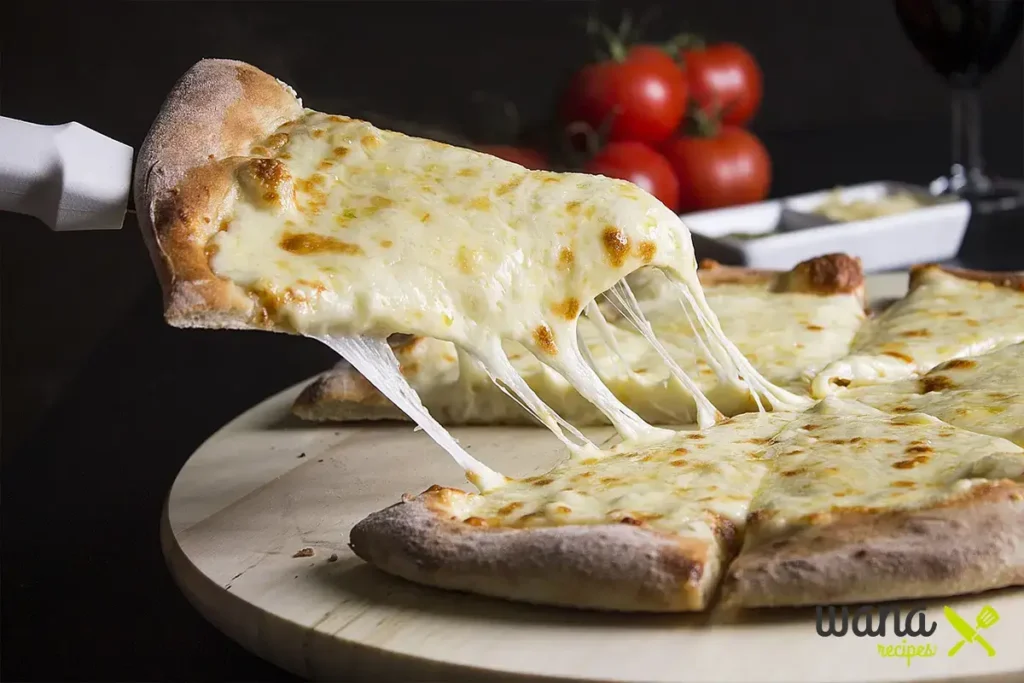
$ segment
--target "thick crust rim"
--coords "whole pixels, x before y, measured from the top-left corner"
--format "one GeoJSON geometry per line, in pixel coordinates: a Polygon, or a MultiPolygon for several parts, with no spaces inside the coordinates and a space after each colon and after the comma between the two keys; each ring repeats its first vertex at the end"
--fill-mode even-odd
{"type": "Polygon", "coordinates": [[[174,326],[249,329],[271,329],[256,316],[257,303],[240,287],[215,275],[209,267],[206,243],[219,228],[220,214],[236,190],[235,172],[250,154],[251,147],[268,136],[281,125],[301,115],[303,106],[289,87],[249,64],[232,60],[208,59],[196,63],[175,85],[160,110],[139,152],[134,181],[135,203],[143,236],[158,274],[165,300],[165,318],[174,326]]]}
{"type": "Polygon", "coordinates": [[[1000,287],[1004,287],[1024,292],[1024,272],[1000,271],[988,271],[947,267],[936,264],[920,264],[910,268],[909,287],[911,291],[923,284],[929,273],[940,272],[945,273],[961,279],[979,282],[988,282],[1000,287]]]}
{"type": "Polygon", "coordinates": [[[521,529],[488,529],[450,520],[444,500],[447,496],[467,495],[458,490],[435,487],[417,497],[405,497],[402,502],[368,516],[352,528],[349,545],[357,556],[386,572],[421,584],[531,603],[615,611],[676,612],[700,610],[708,606],[721,571],[717,547],[696,540],[673,537],[630,525],[569,526],[521,529]]]}
{"type": "Polygon", "coordinates": [[[727,603],[744,607],[797,606],[873,602],[954,595],[1024,584],[1024,487],[1009,480],[983,486],[949,503],[922,510],[847,514],[828,524],[798,527],[782,534],[759,534],[756,523],[746,530],[746,544],[728,570],[723,589],[727,603]]]}

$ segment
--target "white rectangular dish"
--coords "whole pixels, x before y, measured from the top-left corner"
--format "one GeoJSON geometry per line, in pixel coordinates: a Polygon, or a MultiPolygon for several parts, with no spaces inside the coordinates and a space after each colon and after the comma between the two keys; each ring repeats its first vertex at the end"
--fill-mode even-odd
{"type": "Polygon", "coordinates": [[[930,195],[924,187],[888,181],[882,181],[799,195],[744,206],[686,214],[681,217],[690,230],[698,258],[710,258],[726,264],[760,268],[785,270],[806,259],[828,253],[843,252],[861,258],[865,272],[875,272],[905,267],[913,263],[945,261],[954,257],[959,249],[970,218],[971,210],[968,201],[930,195]],[[844,203],[856,201],[875,202],[898,194],[911,195],[922,206],[903,212],[869,219],[838,222],[816,212],[827,200],[838,198],[844,203]]]}

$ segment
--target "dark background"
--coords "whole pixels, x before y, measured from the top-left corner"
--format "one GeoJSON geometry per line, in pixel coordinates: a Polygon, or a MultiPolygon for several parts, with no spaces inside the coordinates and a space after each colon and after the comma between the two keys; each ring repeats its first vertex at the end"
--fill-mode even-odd
{"type": "MultiPolygon", "coordinates": [[[[296,87],[308,107],[360,116],[413,133],[488,142],[480,112],[469,103],[475,89],[503,95],[516,104],[525,122],[540,121],[551,111],[564,78],[591,53],[581,28],[572,22],[584,19],[593,4],[580,1],[373,2],[86,3],[7,2],[0,11],[0,112],[36,123],[79,122],[137,148],[170,86],[192,63],[203,57],[230,57],[251,62],[296,87]]],[[[949,108],[946,88],[905,41],[889,3],[883,0],[678,0],[661,4],[660,18],[651,25],[652,38],[667,38],[684,29],[742,43],[758,58],[765,75],[765,99],[753,127],[773,155],[775,195],[814,190],[841,183],[889,179],[926,182],[948,166],[949,108]]],[[[32,219],[0,213],[0,306],[2,326],[4,529],[11,528],[13,490],[19,519],[36,514],[26,492],[42,484],[30,477],[67,467],[76,454],[48,452],[42,445],[53,423],[46,416],[77,378],[74,400],[55,409],[67,416],[89,399],[89,387],[105,383],[98,370],[79,371],[96,354],[109,358],[106,373],[117,373],[117,358],[135,354],[159,365],[174,344],[179,362],[190,337],[167,334],[155,342],[128,328],[142,299],[158,318],[152,271],[132,219],[120,232],[55,234],[32,219]]],[[[88,585],[107,570],[101,557],[76,558],[93,564],[77,585],[72,571],[56,572],[50,587],[28,578],[27,552],[51,552],[61,546],[61,515],[48,512],[55,526],[30,539],[4,534],[4,679],[255,678],[271,672],[248,660],[172,596],[154,603],[163,610],[174,599],[174,626],[161,626],[168,614],[126,611],[130,594],[116,594],[116,582],[88,585]],[[94,609],[110,601],[109,614],[80,614],[80,603],[94,609]],[[99,627],[105,619],[121,620],[118,626],[99,627]]],[[[985,151],[992,169],[1007,176],[1024,176],[1024,59],[1020,44],[984,87],[985,151]]],[[[155,497],[164,495],[175,470],[204,435],[232,415],[211,413],[203,434],[181,436],[148,482],[155,497]]],[[[269,344],[244,334],[223,333],[225,350],[269,344]]],[[[656,3],[601,3],[601,14],[613,20],[625,5],[638,14],[656,3]]],[[[152,573],[157,519],[146,520],[153,537],[115,540],[146,545],[152,573]]],[[[95,403],[109,402],[111,426],[122,403],[96,388],[95,403]]],[[[307,366],[280,353],[266,362],[310,372],[307,366]]],[[[152,575],[152,591],[173,591],[165,575],[152,575]]],[[[260,400],[236,391],[237,408],[260,400]]],[[[195,362],[215,362],[195,345],[195,362]]],[[[72,543],[70,555],[93,551],[72,543]]],[[[83,452],[105,447],[104,443],[85,443],[83,452]]],[[[125,471],[124,490],[138,486],[125,471]]],[[[121,438],[112,425],[102,439],[121,438]]],[[[160,391],[181,393],[172,383],[160,391]]]]}

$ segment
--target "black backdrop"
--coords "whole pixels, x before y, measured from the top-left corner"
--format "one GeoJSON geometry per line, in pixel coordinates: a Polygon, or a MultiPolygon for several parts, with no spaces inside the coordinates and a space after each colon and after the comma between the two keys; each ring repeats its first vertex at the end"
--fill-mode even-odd
{"type": "MultiPolygon", "coordinates": [[[[464,135],[482,127],[468,101],[471,91],[483,90],[512,99],[527,122],[540,120],[550,111],[564,77],[587,56],[587,42],[573,21],[585,17],[592,5],[583,1],[343,2],[150,2],[61,4],[10,0],[0,8],[0,114],[41,123],[77,121],[137,148],[155,112],[174,80],[200,57],[217,56],[248,60],[294,85],[311,107],[358,115],[415,132],[464,135]]],[[[904,39],[886,0],[677,0],[663,3],[652,32],[661,39],[683,29],[744,43],[756,56],[765,71],[765,101],[754,125],[773,155],[776,195],[812,190],[831,184],[892,178],[924,182],[947,162],[949,108],[946,90],[904,39]]],[[[117,327],[154,278],[134,225],[109,233],[53,234],[32,219],[0,214],[0,319],[2,323],[4,472],[11,473],[19,459],[41,450],[16,451],[101,338],[117,327]]],[[[126,676],[153,680],[172,670],[182,677],[203,675],[159,656],[165,635],[128,635],[145,617],[129,614],[120,630],[106,631],[85,613],[68,620],[76,595],[94,588],[34,585],[26,595],[64,595],[64,606],[19,604],[25,610],[4,613],[4,629],[19,628],[38,651],[4,649],[5,670],[45,678],[126,676]],[[110,638],[126,638],[123,666],[109,660],[121,645],[110,638]],[[50,632],[55,623],[68,624],[63,633],[50,632]],[[47,650],[46,637],[62,644],[47,650]]],[[[1022,50],[1020,45],[985,87],[986,152],[998,172],[1024,175],[1022,50]]],[[[195,654],[225,646],[205,631],[175,634],[178,650],[195,654]]],[[[52,539],[32,537],[60,563],[61,535],[51,528],[52,539]]],[[[4,496],[10,510],[9,488],[30,489],[38,482],[4,478],[4,496]]],[[[139,337],[127,333],[105,355],[124,353],[139,337]]],[[[627,3],[602,3],[602,14],[613,19],[627,3]]],[[[14,548],[4,536],[4,557],[30,548],[14,548]]],[[[4,581],[5,606],[18,586],[4,581]]],[[[628,3],[637,15],[655,3],[628,3]]],[[[60,468],[68,459],[43,452],[60,468]]],[[[42,463],[16,471],[43,471],[50,465],[42,463]]],[[[84,604],[105,604],[102,596],[91,596],[84,604]]],[[[162,479],[153,486],[158,497],[167,483],[162,479]]]]}

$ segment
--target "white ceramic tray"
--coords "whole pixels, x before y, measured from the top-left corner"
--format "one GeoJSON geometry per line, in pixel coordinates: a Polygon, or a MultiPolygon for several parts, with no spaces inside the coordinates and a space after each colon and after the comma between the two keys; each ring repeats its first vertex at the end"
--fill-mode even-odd
{"type": "Polygon", "coordinates": [[[688,214],[681,216],[691,231],[695,249],[699,258],[710,258],[731,265],[786,270],[803,260],[825,253],[843,252],[859,257],[867,273],[890,270],[921,262],[940,262],[953,258],[959,249],[970,218],[971,210],[968,201],[934,197],[923,187],[887,181],[843,187],[839,192],[843,201],[876,201],[896,192],[909,192],[921,200],[924,206],[911,211],[867,220],[835,222],[813,212],[834,192],[828,190],[738,207],[688,214]]]}

